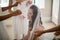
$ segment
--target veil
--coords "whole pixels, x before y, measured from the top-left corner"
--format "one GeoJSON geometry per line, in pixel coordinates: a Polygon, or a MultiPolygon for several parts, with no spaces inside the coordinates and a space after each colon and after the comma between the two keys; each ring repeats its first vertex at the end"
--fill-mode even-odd
{"type": "Polygon", "coordinates": [[[40,8],[39,10],[38,8],[38,13],[35,20],[32,31],[31,30],[30,35],[28,39],[29,40],[33,40],[33,36],[34,38],[33,33],[34,31],[38,23],[39,25],[41,22],[40,18],[41,18],[40,8]]]}

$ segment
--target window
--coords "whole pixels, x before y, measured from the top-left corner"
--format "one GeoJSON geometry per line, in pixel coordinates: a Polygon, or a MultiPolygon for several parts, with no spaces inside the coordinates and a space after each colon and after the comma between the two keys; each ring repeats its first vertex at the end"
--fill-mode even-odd
{"type": "Polygon", "coordinates": [[[45,0],[33,0],[33,3],[39,7],[41,10],[41,8],[45,8],[45,0]]]}
{"type": "Polygon", "coordinates": [[[1,4],[0,3],[1,7],[5,7],[8,6],[9,2],[9,0],[0,0],[1,4]]]}

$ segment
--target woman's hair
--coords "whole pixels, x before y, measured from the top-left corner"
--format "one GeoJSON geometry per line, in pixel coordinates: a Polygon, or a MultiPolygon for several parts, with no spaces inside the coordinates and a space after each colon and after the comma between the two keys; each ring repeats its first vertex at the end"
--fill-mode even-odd
{"type": "MultiPolygon", "coordinates": [[[[29,26],[33,28],[34,23],[38,13],[38,7],[34,5],[33,5],[29,8],[33,10],[32,21],[29,25],[31,25],[29,26]]],[[[41,18],[40,19],[41,21],[41,18]]],[[[42,22],[41,23],[42,25],[42,22]]]]}

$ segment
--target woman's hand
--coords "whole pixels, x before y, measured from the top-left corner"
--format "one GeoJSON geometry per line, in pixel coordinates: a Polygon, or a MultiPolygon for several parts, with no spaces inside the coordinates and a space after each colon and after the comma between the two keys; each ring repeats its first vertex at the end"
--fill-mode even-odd
{"type": "Polygon", "coordinates": [[[16,16],[21,14],[23,13],[19,10],[17,10],[11,14],[14,16],[16,16]]]}
{"type": "Polygon", "coordinates": [[[13,3],[13,7],[16,6],[18,6],[18,2],[17,1],[14,5],[13,3]]]}
{"type": "Polygon", "coordinates": [[[37,25],[37,26],[34,32],[34,38],[36,38],[42,35],[43,34],[43,30],[41,25],[37,25]]]}
{"type": "Polygon", "coordinates": [[[60,31],[58,31],[54,33],[54,35],[59,36],[60,35],[60,31]]]}

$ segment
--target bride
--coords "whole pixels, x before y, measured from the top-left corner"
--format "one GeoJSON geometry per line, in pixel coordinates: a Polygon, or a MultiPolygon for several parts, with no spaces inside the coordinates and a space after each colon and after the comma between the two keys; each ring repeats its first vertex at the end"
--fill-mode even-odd
{"type": "Polygon", "coordinates": [[[26,36],[22,38],[24,39],[23,40],[36,40],[34,38],[32,39],[30,38],[33,37],[32,35],[36,27],[39,27],[42,29],[42,27],[40,27],[42,25],[41,16],[41,14],[37,6],[33,5],[29,7],[31,8],[28,10],[28,14],[29,24],[28,32],[26,36]],[[31,33],[32,33],[32,34],[31,35],[31,33]]]}

